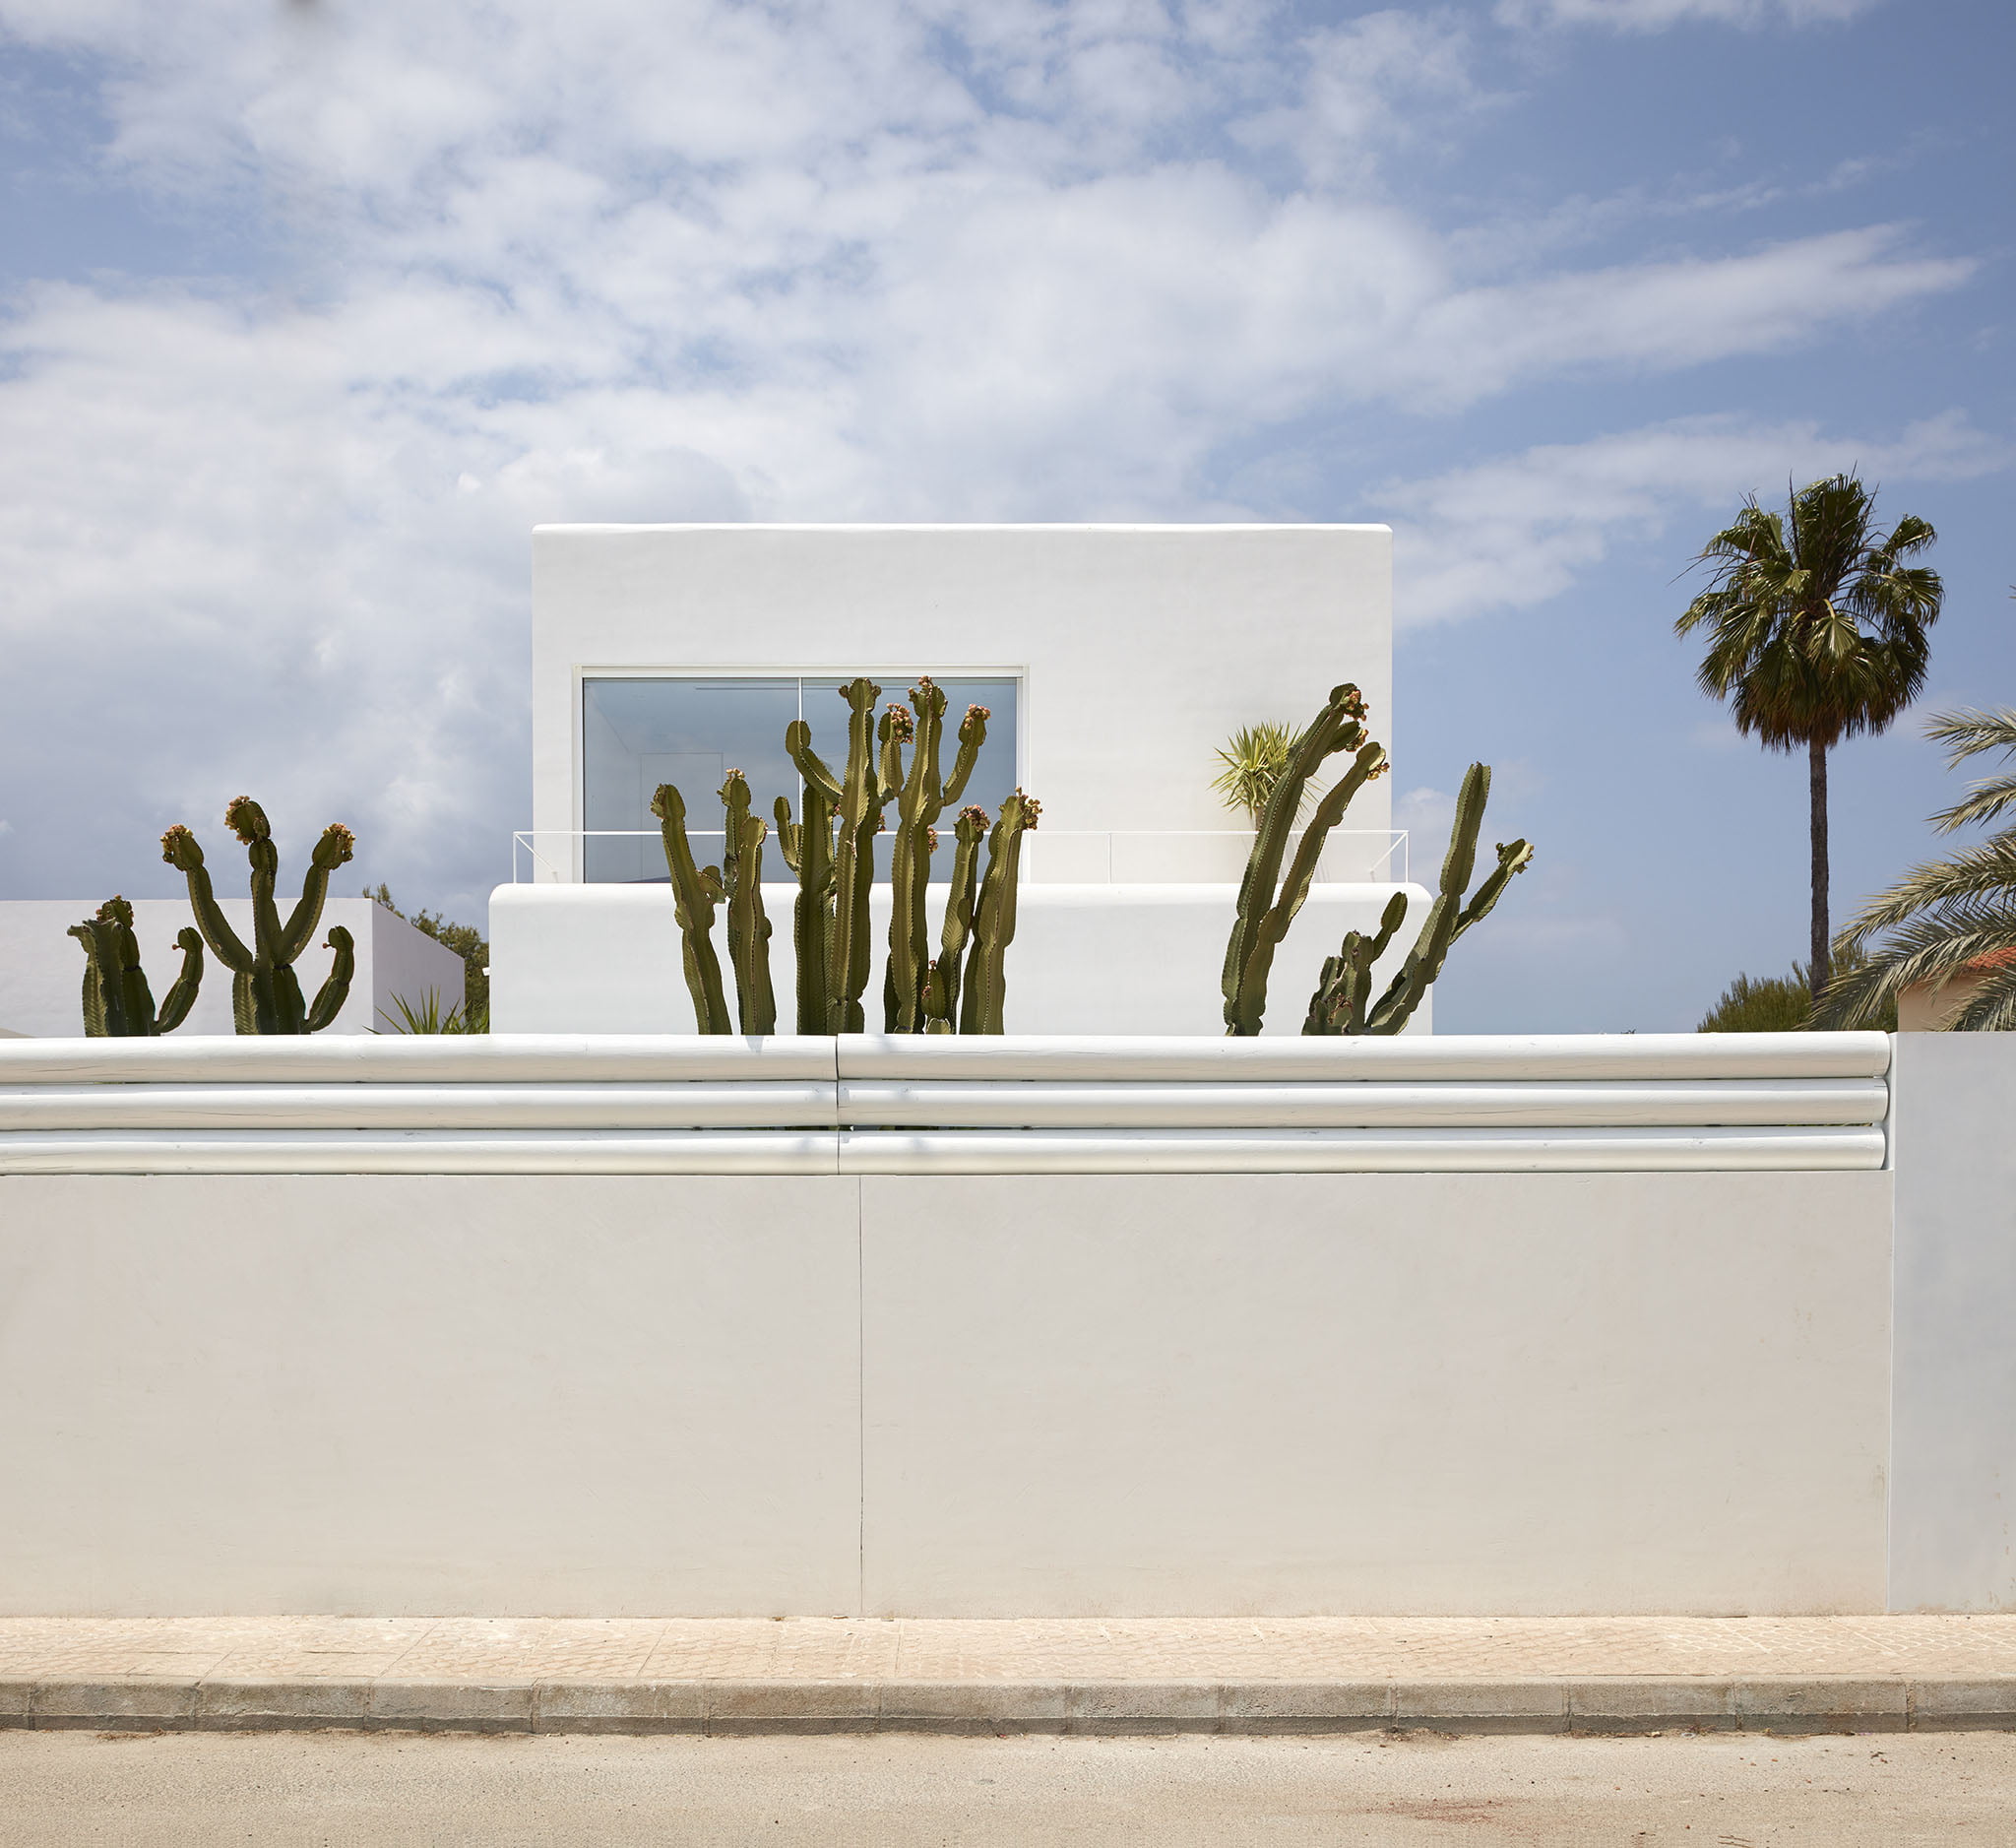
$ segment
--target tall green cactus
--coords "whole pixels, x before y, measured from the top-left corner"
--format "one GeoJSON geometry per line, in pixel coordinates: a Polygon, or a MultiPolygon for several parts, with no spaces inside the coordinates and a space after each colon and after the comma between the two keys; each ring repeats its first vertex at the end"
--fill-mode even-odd
{"type": "Polygon", "coordinates": [[[768,957],[772,927],[764,912],[761,889],[763,844],[768,834],[768,823],[750,813],[751,794],[741,771],[730,768],[720,794],[725,808],[725,831],[722,877],[727,905],[727,932],[730,961],[736,977],[738,1022],[743,1035],[768,1036],[776,1031],[776,1006],[768,957]]]}
{"type": "Polygon", "coordinates": [[[942,928],[940,954],[928,965],[925,1001],[925,1032],[947,1034],[957,1031],[962,976],[962,961],[972,932],[976,896],[978,849],[989,824],[985,809],[972,804],[962,810],[955,824],[953,859],[942,928]]]}
{"type": "Polygon", "coordinates": [[[67,933],[80,941],[88,961],[81,993],[85,1028],[88,1037],[156,1037],[172,1031],[185,1020],[197,996],[203,970],[203,939],[196,929],[184,926],[175,939],[184,956],[179,974],[157,1012],[141,963],[130,904],[118,895],[99,907],[94,919],[70,927],[67,933]]]}
{"type": "Polygon", "coordinates": [[[681,935],[683,969],[700,1034],[724,1035],[733,1033],[712,935],[716,908],[724,896],[720,869],[697,866],[687,834],[685,802],[675,785],[663,784],[654,794],[650,809],[661,821],[662,838],[674,898],[676,920],[681,935]]]}
{"type": "Polygon", "coordinates": [[[775,808],[783,857],[799,881],[793,912],[796,1030],[802,1036],[828,1033],[828,980],[831,959],[835,880],[834,826],[842,785],[812,747],[810,726],[800,719],[787,727],[786,747],[801,777],[802,821],[792,823],[788,797],[779,797],[775,808]]]}
{"type": "MultiPolygon", "coordinates": [[[[801,779],[801,812],[794,820],[789,797],[778,797],[774,809],[779,849],[799,883],[793,911],[797,1032],[815,1036],[865,1031],[863,998],[873,965],[870,914],[877,838],[892,801],[900,816],[892,860],[892,919],[883,987],[885,1027],[889,1032],[1002,1032],[1003,965],[1014,930],[1020,835],[1036,825],[1040,805],[1018,790],[993,827],[984,881],[977,859],[989,822],[983,808],[966,808],[955,825],[952,881],[937,959],[930,958],[926,899],[939,816],[966,789],[984,741],[988,709],[971,705],[958,731],[958,748],[950,776],[940,774],[946,695],[926,676],[911,691],[914,708],[894,702],[877,716],[882,687],[863,675],[839,689],[850,708],[847,768],[839,775],[812,749],[810,725],[799,719],[787,727],[786,747],[801,779]]],[[[721,869],[696,866],[686,838],[684,803],[674,786],[661,786],[652,806],[662,819],[689,983],[702,1032],[730,1032],[712,933],[715,907],[725,898],[744,1033],[774,1032],[775,1002],[769,987],[768,925],[760,896],[760,849],[768,828],[750,814],[746,783],[732,771],[724,789],[729,847],[721,869]]]]}
{"type": "Polygon", "coordinates": [[[1465,895],[1475,864],[1479,831],[1488,798],[1490,769],[1474,762],[1465,775],[1439,881],[1439,891],[1416,943],[1376,1003],[1368,1004],[1372,965],[1387,946],[1406,912],[1405,894],[1395,894],[1373,938],[1348,932],[1339,956],[1326,959],[1303,1030],[1304,1034],[1391,1036],[1401,1032],[1438,976],[1454,941],[1490,912],[1512,877],[1531,863],[1534,850],[1524,839],[1496,846],[1497,865],[1466,903],[1465,895]]]}
{"type": "Polygon", "coordinates": [[[1288,765],[1275,783],[1259,820],[1238,897],[1235,920],[1223,969],[1224,1016],[1229,1036],[1251,1036],[1261,1031],[1274,954],[1306,898],[1324,842],[1359,789],[1389,768],[1384,747],[1369,739],[1364,724],[1366,706],[1356,686],[1348,683],[1334,687],[1325,706],[1301,735],[1288,765]],[[1280,871],[1310,780],[1327,757],[1345,750],[1354,753],[1350,769],[1322,797],[1308,821],[1285,880],[1280,871]]]}
{"type": "Polygon", "coordinates": [[[988,837],[988,860],[974,911],[973,938],[963,978],[959,1026],[960,1033],[1000,1035],[1004,1033],[1005,953],[1016,931],[1020,838],[1038,825],[1041,805],[1019,789],[1004,801],[988,837]]]}
{"type": "Polygon", "coordinates": [[[899,819],[892,852],[892,898],[885,1004],[885,1032],[906,1034],[926,1031],[930,957],[926,902],[932,857],[937,843],[936,824],[946,805],[959,801],[985,738],[989,709],[970,705],[958,731],[958,749],[950,776],[941,776],[940,753],[947,697],[927,675],[910,690],[915,722],[909,768],[895,794],[899,819]]]}
{"type": "Polygon", "coordinates": [[[200,846],[186,825],[171,826],[161,837],[162,859],[184,874],[197,926],[214,955],[233,973],[232,999],[234,1027],[239,1034],[303,1035],[326,1029],[344,1006],[354,971],[354,942],[346,928],[332,925],[324,946],[334,951],[332,969],[311,1004],[305,1003],[292,965],[308,946],[321,918],[331,872],[353,857],[354,836],[344,824],[330,824],[315,845],[298,903],[283,926],[275,898],[280,861],[264,810],[247,796],[228,803],[224,821],[248,851],[254,926],[250,948],[233,931],[216,898],[200,846]]]}

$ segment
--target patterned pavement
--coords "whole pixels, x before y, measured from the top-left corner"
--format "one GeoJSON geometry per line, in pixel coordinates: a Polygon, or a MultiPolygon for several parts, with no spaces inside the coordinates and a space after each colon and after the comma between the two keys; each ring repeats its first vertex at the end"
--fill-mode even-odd
{"type": "Polygon", "coordinates": [[[95,1678],[514,1684],[576,1681],[894,1682],[965,1685],[1219,1680],[1242,1682],[1497,1682],[1573,1677],[1915,1680],[2016,1679],[2016,1616],[1822,1618],[948,1620],[522,1620],[322,1618],[235,1619],[0,1619],[0,1683],[95,1678]]]}

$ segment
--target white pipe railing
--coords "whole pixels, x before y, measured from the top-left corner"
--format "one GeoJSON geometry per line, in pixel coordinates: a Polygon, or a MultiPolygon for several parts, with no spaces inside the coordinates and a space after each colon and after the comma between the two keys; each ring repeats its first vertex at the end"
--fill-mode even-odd
{"type": "Polygon", "coordinates": [[[1884,1164],[1889,1040],[1881,1034],[1280,1039],[537,1036],[0,1042],[0,1173],[1096,1173],[1873,1169],[1884,1164]]]}

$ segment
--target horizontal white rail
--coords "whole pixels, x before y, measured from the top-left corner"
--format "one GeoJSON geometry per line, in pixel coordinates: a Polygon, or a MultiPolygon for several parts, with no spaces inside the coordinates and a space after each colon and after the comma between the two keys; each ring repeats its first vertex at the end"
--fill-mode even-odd
{"type": "Polygon", "coordinates": [[[1551,1172],[1867,1170],[1880,1167],[1885,1143],[1881,1130],[1850,1128],[1782,1129],[1386,1130],[1370,1133],[1330,1130],[1044,1130],[1022,1132],[855,1132],[841,1138],[842,1172],[880,1175],[1020,1173],[1062,1174],[1166,1173],[1551,1172]]]}
{"type": "Polygon", "coordinates": [[[1102,1173],[1875,1168],[1883,1163],[1889,1043],[1882,1034],[1742,1036],[1581,1036],[1363,1040],[561,1037],[0,1042],[0,1173],[1102,1173]]]}
{"type": "Polygon", "coordinates": [[[1471,1083],[1215,1084],[875,1083],[844,1079],[839,1088],[839,1120],[848,1125],[926,1125],[989,1127],[1543,1127],[1880,1124],[1887,1110],[1887,1089],[1879,1080],[1817,1080],[1489,1084],[1471,1083]]]}

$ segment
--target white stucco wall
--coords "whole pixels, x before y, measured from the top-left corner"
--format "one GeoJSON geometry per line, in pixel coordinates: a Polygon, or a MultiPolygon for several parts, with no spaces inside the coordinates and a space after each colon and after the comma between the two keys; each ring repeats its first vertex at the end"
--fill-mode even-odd
{"type": "MultiPolygon", "coordinates": [[[[1044,802],[1044,827],[1057,830],[1223,829],[1228,817],[1210,787],[1214,751],[1236,727],[1263,719],[1307,720],[1338,681],[1356,681],[1370,702],[1373,734],[1393,746],[1390,530],[1376,526],[735,526],[540,527],[534,534],[534,827],[546,831],[581,827],[578,765],[581,676],[608,670],[873,673],[899,698],[904,674],[964,671],[1019,673],[1022,783],[1044,802]]],[[[1390,780],[1372,784],[1354,800],[1348,825],[1368,830],[1390,826],[1390,780]]]]}
{"type": "MultiPolygon", "coordinates": [[[[1237,900],[1233,885],[1047,885],[1031,882],[1019,890],[1017,934],[1008,952],[1006,1023],[1012,1034],[1222,1034],[1221,969],[1237,900]]],[[[490,905],[492,1021],[497,1033],[694,1032],[694,1014],[684,980],[672,895],[667,885],[522,885],[496,887],[490,905]]],[[[1324,957],[1335,954],[1347,929],[1374,930],[1394,885],[1314,885],[1276,960],[1269,990],[1268,1031],[1298,1035],[1324,957]]],[[[792,1025],[794,968],[791,923],[795,886],[764,884],[765,907],[773,924],[771,963],[781,1027],[792,1025]]],[[[873,896],[876,957],[866,1004],[870,1025],[879,1030],[890,895],[882,884],[873,896]]],[[[1410,949],[1432,902],[1423,888],[1409,885],[1410,919],[1375,974],[1382,985],[1410,949]]],[[[724,919],[717,916],[716,945],[732,1004],[724,919]]],[[[1430,1031],[1432,995],[1410,1022],[1409,1032],[1430,1031]]],[[[943,888],[933,888],[929,905],[933,921],[942,916],[943,888]]]]}
{"type": "Polygon", "coordinates": [[[0,1178],[0,1610],[9,1613],[458,1613],[501,1615],[1873,1611],[1882,1608],[1888,1402],[1889,1176],[1754,1174],[947,1177],[67,1176],[0,1178]]]}
{"type": "MultiPolygon", "coordinates": [[[[461,959],[373,900],[331,897],[316,936],[294,967],[305,996],[310,1001],[329,974],[333,953],[324,947],[330,925],[343,924],[355,940],[356,967],[348,999],[327,1032],[349,1035],[386,1027],[397,994],[419,1006],[429,988],[439,990],[444,1006],[463,997],[464,970],[461,959]]],[[[0,1029],[32,1037],[63,1037],[82,1033],[81,990],[86,964],[82,946],[65,933],[71,925],[94,916],[99,900],[0,900],[0,1029]]],[[[158,1008],[181,968],[175,935],[194,922],[187,899],[134,900],[136,937],[158,1008]]],[[[204,974],[196,1004],[179,1032],[189,1035],[231,1034],[230,975],[206,949],[204,974]]],[[[243,939],[251,940],[251,901],[227,898],[222,903],[227,919],[243,939]]]]}
{"type": "Polygon", "coordinates": [[[1905,1033],[1894,1038],[1892,1127],[1896,1193],[1896,1323],[1891,1601],[1896,1610],[1990,1611],[2016,1609],[2016,1034],[1905,1033]]]}

